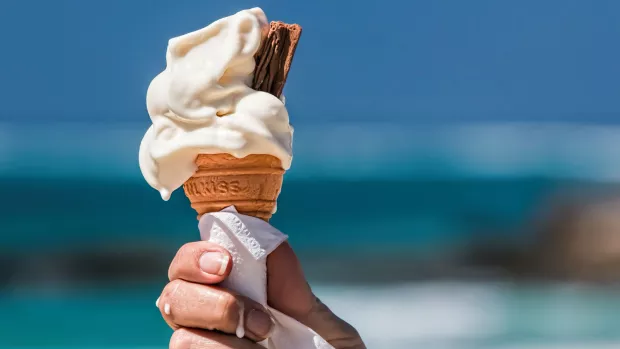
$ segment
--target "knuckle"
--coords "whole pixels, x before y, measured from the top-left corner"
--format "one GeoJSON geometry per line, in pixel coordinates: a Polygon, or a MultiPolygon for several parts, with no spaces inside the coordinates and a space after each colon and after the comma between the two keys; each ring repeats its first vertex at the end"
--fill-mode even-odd
{"type": "Polygon", "coordinates": [[[186,256],[192,254],[194,250],[193,243],[186,243],[180,247],[172,261],[169,267],[168,272],[168,277],[170,281],[176,278],[180,268],[180,264],[186,260],[186,256]]]}
{"type": "Polygon", "coordinates": [[[167,284],[164,290],[166,294],[172,294],[181,287],[182,287],[185,282],[177,279],[172,281],[167,284]]]}
{"type": "Polygon", "coordinates": [[[174,297],[175,293],[179,290],[179,288],[183,287],[184,282],[180,280],[174,280],[170,282],[165,286],[160,298],[160,302],[165,301],[171,302],[171,301],[174,297]]]}
{"type": "Polygon", "coordinates": [[[180,247],[177,253],[177,257],[183,258],[185,256],[194,254],[194,253],[196,249],[195,247],[196,243],[194,242],[189,242],[187,243],[186,243],[180,247]]]}
{"type": "Polygon", "coordinates": [[[169,345],[169,349],[188,349],[192,347],[193,339],[192,341],[193,334],[188,330],[184,328],[179,328],[181,329],[176,330],[171,337],[169,345]]]}

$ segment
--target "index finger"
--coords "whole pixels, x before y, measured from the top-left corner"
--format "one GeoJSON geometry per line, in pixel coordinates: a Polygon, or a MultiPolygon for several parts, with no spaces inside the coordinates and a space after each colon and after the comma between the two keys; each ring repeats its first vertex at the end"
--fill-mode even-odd
{"type": "Polygon", "coordinates": [[[168,273],[170,281],[181,279],[190,282],[204,284],[216,284],[223,281],[229,274],[232,268],[232,259],[230,253],[222,247],[216,244],[205,241],[189,242],[179,249],[170,266],[168,273]]]}

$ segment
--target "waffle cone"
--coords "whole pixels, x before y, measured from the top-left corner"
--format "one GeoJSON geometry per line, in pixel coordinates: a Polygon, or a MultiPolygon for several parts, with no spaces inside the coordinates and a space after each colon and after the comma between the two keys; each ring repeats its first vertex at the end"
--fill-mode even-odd
{"type": "Polygon", "coordinates": [[[256,217],[268,221],[271,217],[276,205],[276,201],[281,189],[284,170],[279,159],[270,155],[250,155],[244,158],[237,158],[229,154],[201,154],[196,158],[197,172],[184,183],[184,191],[191,203],[192,208],[196,210],[199,217],[206,213],[219,211],[233,204],[239,213],[256,217]]]}

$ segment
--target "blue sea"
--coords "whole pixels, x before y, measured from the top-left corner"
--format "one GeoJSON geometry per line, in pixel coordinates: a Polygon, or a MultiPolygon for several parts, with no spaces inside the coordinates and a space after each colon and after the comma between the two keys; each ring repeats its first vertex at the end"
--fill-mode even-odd
{"type": "MultiPolygon", "coordinates": [[[[620,347],[620,288],[612,285],[594,285],[575,282],[519,281],[493,270],[458,265],[465,250],[488,240],[503,246],[526,246],[534,237],[532,225],[557,195],[574,191],[611,191],[620,178],[620,128],[605,126],[525,124],[423,126],[340,124],[296,128],[294,167],[286,175],[273,224],[288,234],[319,297],[359,330],[370,348],[485,349],[603,349],[620,347]]],[[[0,124],[0,253],[5,272],[0,274],[0,313],[9,315],[0,317],[0,348],[165,348],[170,334],[153,304],[165,282],[165,266],[181,243],[198,239],[196,216],[181,192],[166,203],[141,179],[136,158],[141,135],[148,125],[110,125],[76,124],[30,125],[0,124]]]]}
{"type": "MultiPolygon", "coordinates": [[[[434,349],[445,348],[472,349],[477,348],[518,349],[606,349],[617,348],[620,341],[618,326],[618,313],[620,301],[616,290],[604,290],[577,285],[526,285],[520,286],[498,283],[427,282],[398,284],[356,286],[314,284],[315,292],[337,312],[358,328],[369,348],[427,348],[434,349]]],[[[163,322],[154,303],[159,294],[160,285],[133,286],[116,289],[100,289],[77,288],[66,294],[45,294],[36,290],[15,290],[11,295],[0,299],[4,315],[0,319],[3,331],[0,341],[2,348],[166,348],[171,331],[163,322]]]]}

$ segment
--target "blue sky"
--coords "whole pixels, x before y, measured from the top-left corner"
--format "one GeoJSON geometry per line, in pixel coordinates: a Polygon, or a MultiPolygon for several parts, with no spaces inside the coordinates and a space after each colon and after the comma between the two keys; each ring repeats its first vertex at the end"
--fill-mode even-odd
{"type": "Polygon", "coordinates": [[[150,80],[164,68],[166,43],[169,38],[203,27],[216,19],[253,6],[262,6],[270,19],[301,23],[304,32],[285,93],[294,123],[337,121],[431,122],[436,121],[570,121],[615,122],[620,114],[620,0],[522,0],[518,1],[478,0],[393,0],[371,1],[320,0],[304,1],[278,0],[251,1],[167,0],[1,0],[0,5],[0,29],[3,33],[3,48],[0,57],[0,101],[0,121],[109,121],[148,122],[143,99],[150,80]]]}

